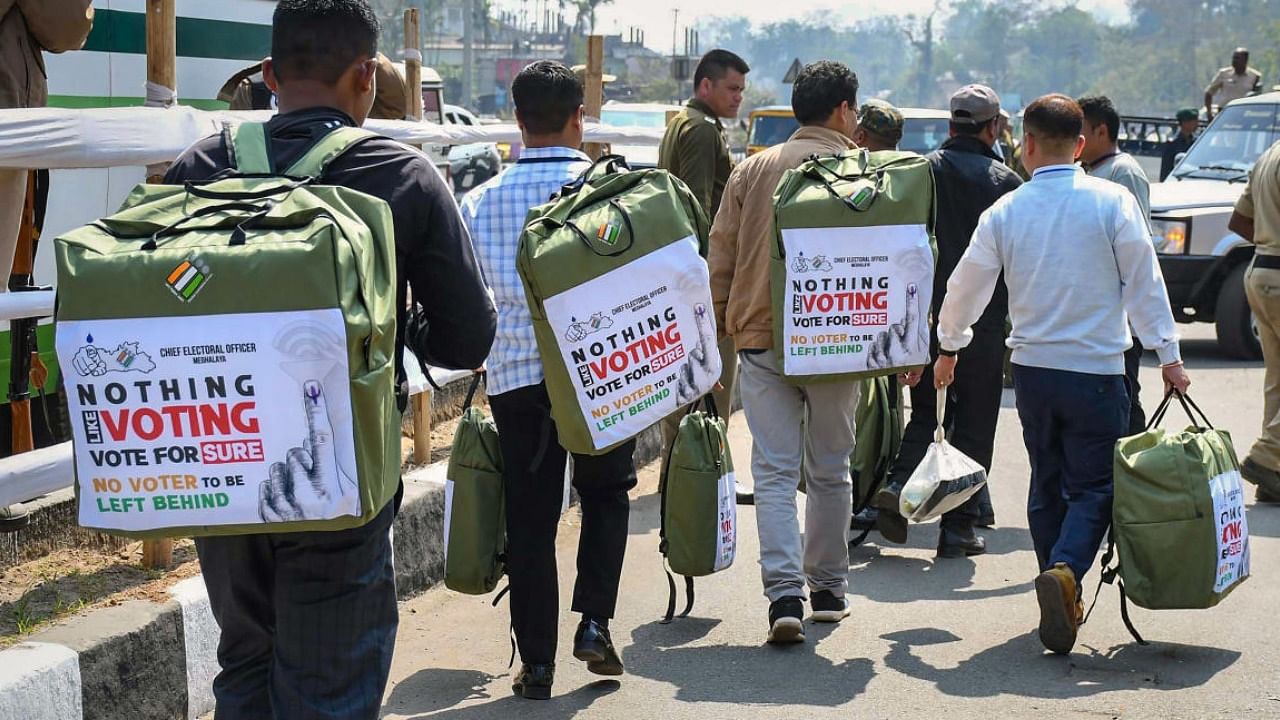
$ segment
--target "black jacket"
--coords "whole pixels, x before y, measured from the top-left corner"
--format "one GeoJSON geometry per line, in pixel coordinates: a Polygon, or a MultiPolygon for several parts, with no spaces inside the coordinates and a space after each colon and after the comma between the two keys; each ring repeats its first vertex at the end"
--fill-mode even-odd
{"type": "MultiPolygon", "coordinates": [[[[933,309],[936,317],[946,293],[946,283],[968,246],[981,215],[1003,195],[1016,189],[1022,184],[1021,178],[998,158],[990,148],[977,138],[958,136],[947,140],[941,148],[928,155],[936,186],[937,204],[935,233],[939,254],[934,286],[933,309]]],[[[974,328],[1004,328],[1008,307],[1008,293],[1002,277],[986,310],[974,328]]]]}
{"type": "MultiPolygon", "coordinates": [[[[376,137],[358,144],[330,164],[320,182],[350,188],[388,201],[394,217],[397,290],[396,375],[403,410],[405,379],[402,350],[409,330],[412,347],[424,362],[441,368],[468,369],[480,367],[488,355],[496,331],[496,314],[473,252],[473,248],[450,189],[425,155],[393,140],[376,137]],[[406,319],[406,288],[411,285],[417,310],[411,322],[406,319]]],[[[288,167],[336,124],[353,126],[352,118],[337,109],[315,108],[276,116],[267,125],[271,152],[277,167],[288,167]]],[[[164,178],[166,183],[204,180],[231,166],[221,134],[200,140],[175,161],[164,178]]]]}

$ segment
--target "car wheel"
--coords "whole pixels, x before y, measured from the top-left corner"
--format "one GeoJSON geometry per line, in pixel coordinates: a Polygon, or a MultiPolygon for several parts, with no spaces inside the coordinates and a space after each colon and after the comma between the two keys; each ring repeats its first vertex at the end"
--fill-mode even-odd
{"type": "Polygon", "coordinates": [[[1236,266],[1228,273],[1220,291],[1215,312],[1217,337],[1221,348],[1227,354],[1233,357],[1249,360],[1260,360],[1262,355],[1255,317],[1248,303],[1245,290],[1244,277],[1248,264],[1244,263],[1236,266]]]}

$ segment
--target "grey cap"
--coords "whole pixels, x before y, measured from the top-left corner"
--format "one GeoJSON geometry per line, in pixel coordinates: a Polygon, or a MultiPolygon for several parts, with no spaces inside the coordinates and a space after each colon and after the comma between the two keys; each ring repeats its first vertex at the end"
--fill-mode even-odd
{"type": "Polygon", "coordinates": [[[981,124],[989,121],[1000,114],[1000,100],[995,91],[985,85],[977,84],[970,84],[959,89],[950,99],[951,121],[960,124],[981,124]]]}

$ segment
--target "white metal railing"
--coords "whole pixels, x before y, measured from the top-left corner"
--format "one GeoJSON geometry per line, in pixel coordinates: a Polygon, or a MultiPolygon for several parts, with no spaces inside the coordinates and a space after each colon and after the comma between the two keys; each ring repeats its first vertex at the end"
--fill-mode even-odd
{"type": "Polygon", "coordinates": [[[19,319],[48,317],[53,315],[55,302],[55,291],[51,290],[0,293],[0,322],[19,319]]]}
{"type": "Polygon", "coordinates": [[[0,460],[0,507],[30,500],[72,486],[74,476],[71,441],[15,455],[0,460]]]}

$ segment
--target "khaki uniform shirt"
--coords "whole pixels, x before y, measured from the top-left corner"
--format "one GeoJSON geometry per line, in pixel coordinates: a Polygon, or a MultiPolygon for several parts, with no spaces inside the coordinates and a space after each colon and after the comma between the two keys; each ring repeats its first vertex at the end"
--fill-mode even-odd
{"type": "Polygon", "coordinates": [[[1262,77],[1260,72],[1252,67],[1248,67],[1243,75],[1237,75],[1233,67],[1228,66],[1219,70],[1207,88],[1206,93],[1214,96],[1218,106],[1224,106],[1228,103],[1245,97],[1257,87],[1260,87],[1262,77]]]}
{"type": "Polygon", "coordinates": [[[0,0],[0,108],[43,107],[47,102],[47,85],[42,51],[65,52],[82,47],[92,27],[93,11],[90,0],[0,0]]]}
{"type": "Polygon", "coordinates": [[[698,200],[709,220],[714,218],[719,207],[733,165],[720,120],[708,106],[696,99],[691,99],[683,110],[679,112],[668,126],[660,146],[658,167],[668,171],[687,185],[698,200]]]}
{"type": "Polygon", "coordinates": [[[1253,167],[1243,194],[1235,204],[1235,211],[1254,220],[1254,242],[1258,253],[1263,255],[1280,256],[1280,142],[1276,142],[1262,155],[1253,167]]]}

